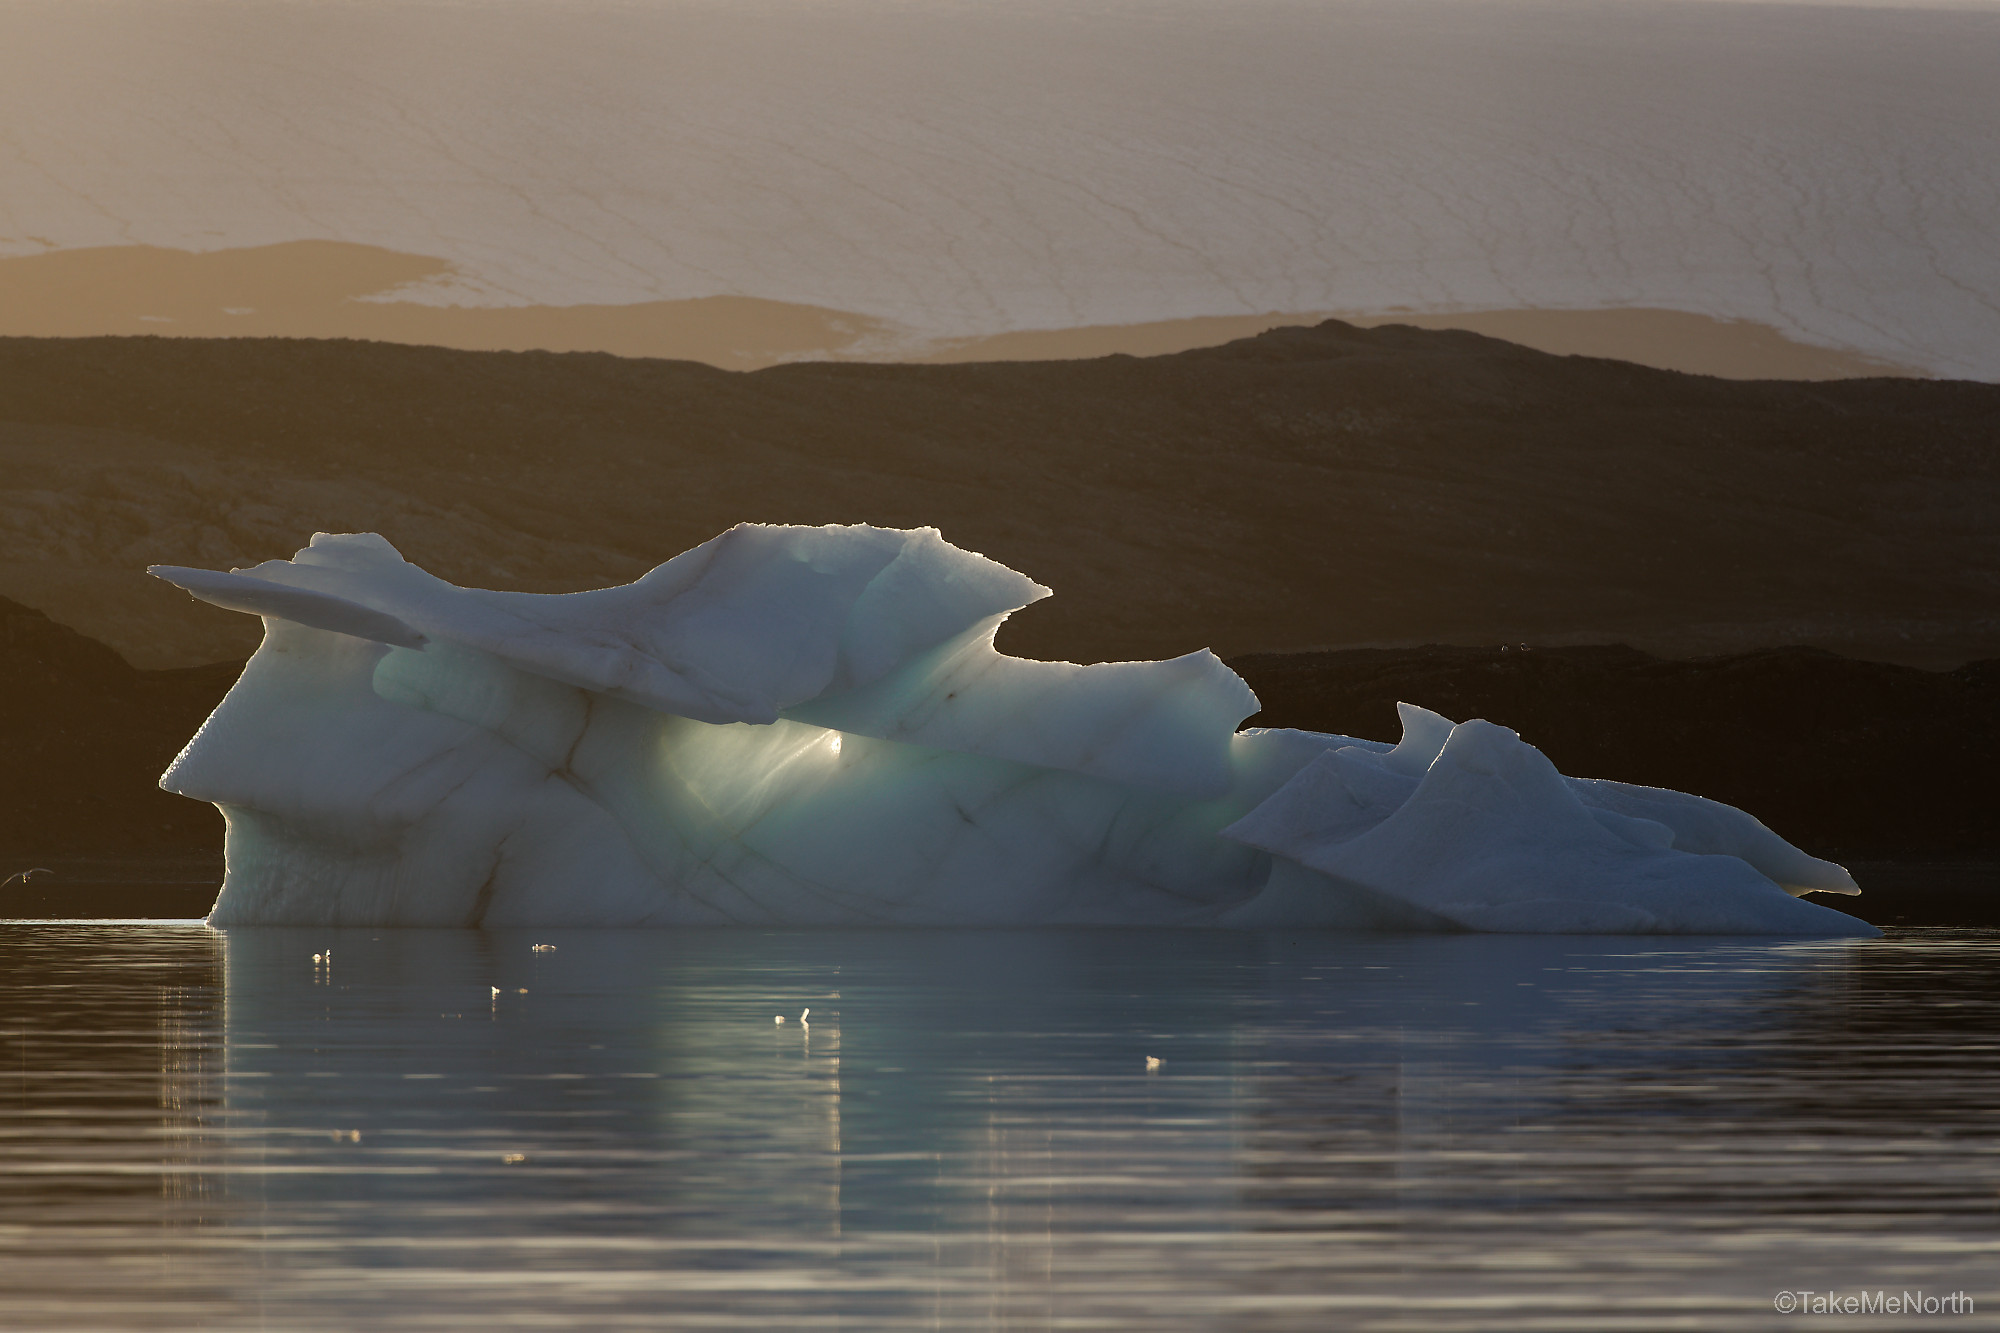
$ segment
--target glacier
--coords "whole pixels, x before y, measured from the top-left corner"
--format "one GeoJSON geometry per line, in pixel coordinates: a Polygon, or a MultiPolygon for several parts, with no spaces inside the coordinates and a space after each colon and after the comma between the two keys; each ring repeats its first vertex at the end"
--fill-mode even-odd
{"type": "Polygon", "coordinates": [[[1399,704],[1404,734],[1396,744],[1286,729],[1237,729],[1259,706],[1248,686],[1206,649],[1167,661],[1079,665],[1012,658],[993,647],[1000,623],[1050,590],[929,530],[742,524],[623,586],[560,595],[459,588],[408,562],[379,534],[319,534],[292,558],[227,572],[154,565],[151,572],[207,602],[263,617],[265,637],[241,677],[160,779],[164,789],[218,805],[226,819],[226,876],[209,921],[216,926],[1145,925],[1493,932],[1867,936],[1875,928],[1800,895],[1860,891],[1843,868],[1802,853],[1742,810],[1678,792],[1565,776],[1511,729],[1399,704]]]}

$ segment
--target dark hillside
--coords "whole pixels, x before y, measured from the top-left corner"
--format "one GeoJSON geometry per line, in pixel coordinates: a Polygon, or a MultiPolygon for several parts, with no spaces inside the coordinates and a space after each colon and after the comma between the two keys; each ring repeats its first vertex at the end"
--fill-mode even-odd
{"type": "Polygon", "coordinates": [[[109,649],[16,603],[0,601],[0,751],[0,850],[133,856],[169,854],[219,854],[222,823],[211,807],[159,791],[155,781],[241,672],[240,663],[155,671],[136,671],[109,649]]]}
{"type": "Polygon", "coordinates": [[[1724,381],[1532,351],[1472,334],[1328,323],[1162,358],[931,366],[798,364],[749,373],[593,354],[479,353],[352,342],[160,339],[0,340],[0,590],[101,638],[144,666],[240,657],[255,639],[252,622],[194,606],[136,573],[150,560],[223,566],[290,554],[314,529],[374,529],[454,581],[552,591],[622,580],[740,520],[928,525],[1031,574],[1059,593],[1010,624],[1002,643],[1026,655],[1082,659],[1166,656],[1207,644],[1226,654],[1389,643],[1623,641],[1677,655],[1811,642],[1858,655],[1941,665],[2000,654],[2000,386],[1893,379],[1817,383],[1724,381]]]}

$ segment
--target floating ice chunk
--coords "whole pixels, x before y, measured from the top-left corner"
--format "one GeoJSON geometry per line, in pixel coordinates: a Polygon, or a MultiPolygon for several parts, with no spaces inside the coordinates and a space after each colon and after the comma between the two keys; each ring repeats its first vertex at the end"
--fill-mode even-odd
{"type": "Polygon", "coordinates": [[[1399,702],[1396,707],[1403,732],[1401,740],[1379,759],[1379,766],[1387,771],[1411,778],[1421,778],[1434,762],[1451,736],[1455,724],[1442,715],[1406,702],[1399,702]]]}
{"type": "Polygon", "coordinates": [[[1842,870],[1801,854],[1742,812],[1674,792],[1566,779],[1509,731],[1405,706],[1398,745],[1294,731],[1235,729],[1258,705],[1244,683],[1207,651],[1163,662],[1078,665],[1012,659],[992,647],[998,624],[1047,590],[994,562],[949,546],[933,531],[742,526],[619,588],[555,596],[459,589],[414,567],[376,535],[319,536],[294,558],[235,572],[156,570],[197,596],[264,616],[267,638],[239,681],[161,780],[167,789],[216,803],[226,815],[228,871],[212,922],[389,925],[877,924],[1162,924],[1400,929],[1722,931],[1865,935],[1872,928],[1781,890],[1852,887],[1842,870]]]}
{"type": "Polygon", "coordinates": [[[1795,895],[1815,891],[1852,895],[1862,892],[1844,867],[1806,855],[1742,810],[1686,793],[1604,780],[1569,779],[1571,787],[1602,823],[1621,818],[1651,823],[1669,830],[1672,847],[1685,852],[1738,856],[1795,895]]]}
{"type": "Polygon", "coordinates": [[[1003,617],[996,616],[859,690],[820,699],[786,710],[792,719],[902,743],[984,755],[1201,796],[1221,796],[1230,789],[1229,741],[1238,723],[1258,708],[1249,687],[1207,649],[1168,661],[1085,666],[1018,659],[998,653],[991,644],[1003,617]]]}
{"type": "Polygon", "coordinates": [[[377,534],[316,535],[298,556],[226,575],[156,566],[153,572],[218,605],[400,646],[419,647],[426,635],[483,650],[513,667],[621,699],[708,722],[771,722],[783,708],[837,689],[865,685],[911,657],[985,619],[1047,596],[1049,591],[994,561],[948,546],[934,530],[738,526],[621,587],[560,596],[458,588],[410,564],[377,534]],[[379,613],[371,622],[349,607],[379,613]]]}
{"type": "Polygon", "coordinates": [[[1369,932],[1446,933],[1467,930],[1462,923],[1367,886],[1329,876],[1285,858],[1274,858],[1268,875],[1255,896],[1222,914],[1217,924],[1241,929],[1318,929],[1369,932]]]}
{"type": "MultiPolygon", "coordinates": [[[[1407,795],[1354,780],[1397,763],[1402,746],[1376,764],[1339,750],[1323,754],[1224,835],[1258,845],[1329,879],[1331,894],[1365,891],[1470,930],[1581,933],[1868,934],[1851,918],[1794,897],[1739,855],[1676,848],[1677,831],[1662,820],[1586,807],[1577,790],[1539,751],[1505,728],[1477,720],[1456,725],[1407,795]]],[[[1627,808],[1670,814],[1714,844],[1758,843],[1740,826],[1741,812],[1686,796],[1675,801],[1631,797],[1627,808]]],[[[1433,715],[1406,708],[1404,718],[1423,730],[1411,754],[1427,753],[1436,734],[1433,715]]],[[[1256,918],[1255,904],[1235,916],[1239,924],[1256,918]]],[[[1296,883],[1283,887],[1291,898],[1302,896],[1296,883]]]]}
{"type": "Polygon", "coordinates": [[[422,648],[427,641],[425,636],[394,616],[341,596],[297,587],[290,587],[240,572],[224,572],[156,565],[148,571],[215,605],[396,646],[422,648]]]}
{"type": "Polygon", "coordinates": [[[1351,747],[1324,750],[1304,766],[1290,781],[1225,832],[1227,836],[1303,863],[1315,849],[1342,843],[1375,828],[1401,808],[1418,789],[1421,779],[1389,769],[1378,755],[1351,747]]]}

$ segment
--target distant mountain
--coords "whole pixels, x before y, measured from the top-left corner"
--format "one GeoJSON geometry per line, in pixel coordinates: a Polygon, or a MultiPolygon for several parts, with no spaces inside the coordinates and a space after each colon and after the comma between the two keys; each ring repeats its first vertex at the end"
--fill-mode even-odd
{"type": "Polygon", "coordinates": [[[347,341],[152,339],[0,340],[0,591],[155,667],[240,657],[255,644],[255,622],[201,606],[139,574],[148,561],[228,567],[291,553],[315,530],[381,530],[417,561],[460,583],[553,591],[621,581],[741,520],[932,525],[1056,589],[1002,632],[1010,652],[1078,660],[1163,657],[1209,644],[1225,655],[1380,644],[1621,641],[1681,656],[1806,643],[1864,656],[1940,666],[2000,653],[2000,385],[1894,379],[1807,383],[1725,381],[1530,350],[1473,334],[1325,322],[1172,356],[966,365],[790,364],[749,373],[596,354],[470,352],[347,341]]]}
{"type": "Polygon", "coordinates": [[[101,246],[0,258],[0,336],[73,337],[149,335],[179,337],[360,339],[474,350],[598,351],[629,357],[681,359],[739,371],[804,360],[949,363],[1169,354],[1339,315],[1365,327],[1401,321],[1428,328],[1466,329],[1556,353],[1606,356],[1652,366],[1731,378],[1834,379],[1924,372],[1902,364],[1793,339],[1769,324],[1661,308],[1456,309],[1447,314],[1325,312],[1202,316],[957,336],[928,334],[862,313],[738,296],[594,304],[441,304],[409,299],[413,292],[467,279],[461,267],[439,258],[341,242],[300,240],[266,245],[192,251],[141,245],[101,246]]]}

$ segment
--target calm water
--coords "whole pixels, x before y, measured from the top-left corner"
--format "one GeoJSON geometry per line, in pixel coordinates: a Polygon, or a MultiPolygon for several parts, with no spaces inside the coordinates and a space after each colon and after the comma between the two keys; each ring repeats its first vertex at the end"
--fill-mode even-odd
{"type": "MultiPolygon", "coordinates": [[[[0,924],[0,1326],[35,1328],[1021,1328],[1162,1329],[1795,1327],[1771,1306],[1776,1290],[1970,1292],[1980,1312],[1921,1323],[2000,1328],[2000,932],[1905,931],[1877,943],[1267,936],[1145,932],[901,933],[212,931],[186,923],[0,924]]],[[[1909,1320],[1859,1316],[1813,1326],[1905,1327],[1909,1320]]]]}

